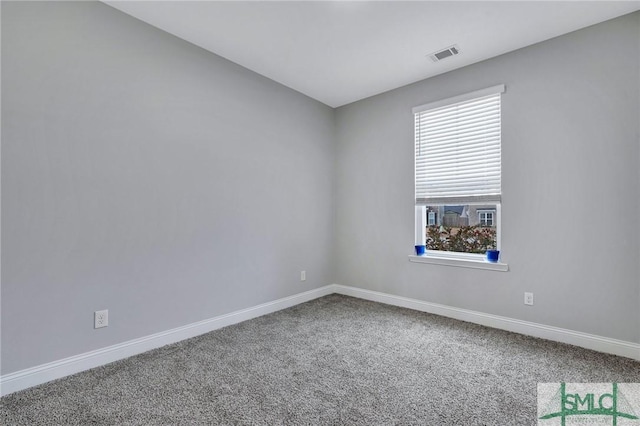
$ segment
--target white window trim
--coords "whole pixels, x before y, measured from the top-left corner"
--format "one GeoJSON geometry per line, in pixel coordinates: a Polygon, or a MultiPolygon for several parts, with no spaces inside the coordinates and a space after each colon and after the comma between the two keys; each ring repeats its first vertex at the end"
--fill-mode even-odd
{"type": "MultiPolygon", "coordinates": [[[[417,263],[434,264],[449,266],[500,271],[508,271],[508,264],[501,261],[493,263],[486,260],[486,255],[480,254],[449,252],[433,250],[427,250],[425,254],[420,256],[413,254],[409,256],[409,261],[417,263]]],[[[418,106],[412,109],[413,114],[447,105],[505,92],[505,85],[498,85],[492,87],[418,106]]],[[[480,204],[489,201],[497,203],[493,219],[496,232],[497,250],[501,250],[501,196],[496,199],[489,196],[487,200],[470,197],[459,197],[460,204],[480,204]]],[[[416,205],[416,229],[416,245],[425,245],[426,241],[425,230],[426,218],[425,205],[416,205]]],[[[457,200],[452,199],[446,200],[438,200],[432,199],[431,202],[447,201],[449,204],[457,200]]]]}
{"type": "Polygon", "coordinates": [[[432,251],[428,250],[423,256],[409,255],[409,261],[417,263],[432,264],[448,266],[499,271],[506,272],[509,268],[507,263],[499,262],[494,263],[487,261],[485,255],[481,254],[459,253],[452,252],[432,251]]]}
{"type": "Polygon", "coordinates": [[[415,107],[412,110],[413,114],[441,107],[482,97],[499,93],[505,93],[505,85],[503,84],[494,86],[472,92],[436,101],[415,107]]]}
{"type": "Polygon", "coordinates": [[[435,212],[431,211],[427,212],[427,226],[434,226],[436,223],[436,216],[435,212]],[[433,223],[431,223],[431,218],[429,217],[430,215],[433,219],[433,223]]]}
{"type": "Polygon", "coordinates": [[[486,226],[491,227],[495,226],[495,210],[493,209],[483,209],[477,211],[478,215],[478,220],[481,226],[486,226]],[[482,217],[483,213],[485,216],[484,220],[486,224],[487,220],[488,222],[488,214],[491,214],[491,225],[484,225],[482,224],[483,220],[482,217]]]}
{"type": "MultiPolygon", "coordinates": [[[[484,254],[465,253],[433,250],[427,250],[425,254],[420,256],[413,254],[409,256],[409,261],[417,263],[430,264],[478,269],[492,270],[505,272],[508,271],[508,264],[501,261],[495,263],[487,261],[484,254]]],[[[425,245],[426,241],[426,236],[424,231],[426,222],[426,206],[415,206],[416,245],[425,245]]],[[[496,236],[498,245],[497,249],[500,250],[501,238],[501,205],[499,202],[496,206],[494,220],[496,223],[496,236]]]]}

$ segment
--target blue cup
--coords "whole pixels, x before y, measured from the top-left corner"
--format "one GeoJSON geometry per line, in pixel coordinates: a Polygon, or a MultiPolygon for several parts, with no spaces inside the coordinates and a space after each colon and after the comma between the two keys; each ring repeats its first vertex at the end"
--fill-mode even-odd
{"type": "Polygon", "coordinates": [[[426,250],[426,246],[424,245],[415,245],[415,249],[416,255],[421,256],[419,255],[424,255],[426,250]]]}
{"type": "Polygon", "coordinates": [[[486,253],[486,257],[487,261],[494,263],[497,263],[499,259],[500,250],[487,250],[486,253]]]}

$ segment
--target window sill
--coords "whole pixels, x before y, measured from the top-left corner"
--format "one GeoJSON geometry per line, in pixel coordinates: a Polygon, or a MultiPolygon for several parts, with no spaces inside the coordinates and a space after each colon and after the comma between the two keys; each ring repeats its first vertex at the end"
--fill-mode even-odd
{"type": "Polygon", "coordinates": [[[419,256],[417,255],[409,255],[409,261],[417,263],[435,264],[439,265],[489,270],[500,271],[504,272],[508,271],[508,264],[500,262],[493,263],[485,260],[483,256],[475,255],[453,254],[436,254],[432,252],[428,252],[427,254],[419,256]]]}

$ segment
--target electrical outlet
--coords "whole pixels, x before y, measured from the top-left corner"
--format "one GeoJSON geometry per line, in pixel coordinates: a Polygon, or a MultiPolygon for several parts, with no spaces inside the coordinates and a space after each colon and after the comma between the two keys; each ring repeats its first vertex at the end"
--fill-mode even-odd
{"type": "Polygon", "coordinates": [[[534,298],[533,293],[529,292],[525,292],[524,295],[524,304],[527,305],[534,305],[534,298]]]}
{"type": "Polygon", "coordinates": [[[301,271],[300,277],[300,281],[306,281],[306,271],[301,271]]]}
{"type": "Polygon", "coordinates": [[[106,327],[108,326],[108,310],[102,310],[98,311],[94,311],[94,328],[96,329],[106,327]]]}

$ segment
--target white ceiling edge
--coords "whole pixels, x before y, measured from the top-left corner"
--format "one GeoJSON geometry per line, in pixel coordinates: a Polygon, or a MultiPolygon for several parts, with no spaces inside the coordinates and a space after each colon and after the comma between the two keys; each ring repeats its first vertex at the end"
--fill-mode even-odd
{"type": "Polygon", "coordinates": [[[145,1],[102,1],[108,5],[330,106],[337,107],[397,88],[639,10],[640,1],[342,1],[261,1],[145,1]],[[454,44],[460,46],[461,54],[435,63],[427,55],[454,44]]]}

